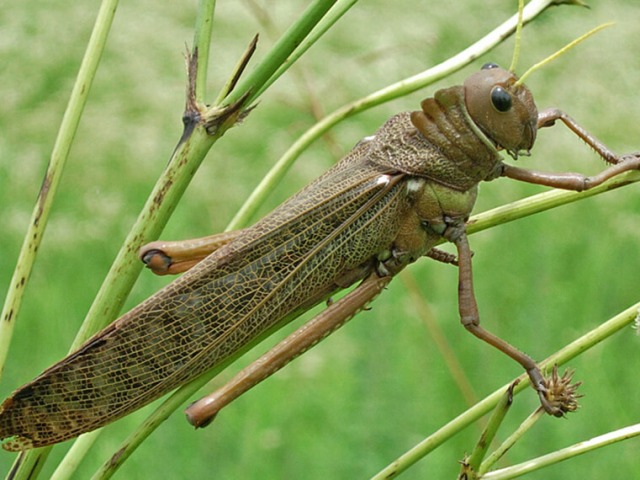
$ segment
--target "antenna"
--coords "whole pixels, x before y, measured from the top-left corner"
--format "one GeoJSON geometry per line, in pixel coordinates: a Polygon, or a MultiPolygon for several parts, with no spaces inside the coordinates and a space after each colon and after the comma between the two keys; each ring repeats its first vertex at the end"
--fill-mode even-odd
{"type": "Polygon", "coordinates": [[[615,22],[610,22],[599,25],[568,44],[543,60],[535,64],[531,67],[516,81],[515,86],[520,85],[524,83],[525,78],[535,71],[549,63],[565,53],[572,48],[596,33],[608,27],[612,26],[615,22]]]}
{"type": "Polygon", "coordinates": [[[508,71],[515,73],[515,72],[519,58],[521,43],[521,38],[523,23],[523,18],[524,0],[518,0],[518,17],[515,34],[515,39],[514,50],[511,64],[508,71]]]}

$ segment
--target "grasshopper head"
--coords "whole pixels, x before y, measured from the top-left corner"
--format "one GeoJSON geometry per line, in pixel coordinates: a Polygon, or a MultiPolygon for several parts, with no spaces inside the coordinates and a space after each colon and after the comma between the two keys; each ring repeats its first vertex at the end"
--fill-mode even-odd
{"type": "Polygon", "coordinates": [[[534,143],[537,131],[537,110],[531,92],[523,85],[516,85],[517,78],[513,73],[503,69],[494,64],[485,64],[480,71],[470,76],[464,83],[465,103],[470,116],[475,123],[496,146],[505,149],[514,159],[520,154],[528,154],[534,143]]]}

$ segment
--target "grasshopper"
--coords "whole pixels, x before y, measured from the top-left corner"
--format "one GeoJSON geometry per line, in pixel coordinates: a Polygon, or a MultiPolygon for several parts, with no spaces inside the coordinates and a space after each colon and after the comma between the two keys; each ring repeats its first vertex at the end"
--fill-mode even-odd
{"type": "Polygon", "coordinates": [[[155,272],[174,273],[187,269],[186,273],[91,338],[78,349],[14,392],[0,407],[0,435],[5,449],[16,451],[56,444],[107,424],[138,409],[218,365],[254,339],[265,335],[348,286],[359,285],[278,347],[268,358],[245,371],[225,390],[189,407],[189,420],[198,427],[207,424],[222,406],[330,333],[365,306],[405,267],[426,255],[458,266],[459,275],[459,314],[465,329],[513,358],[526,370],[546,412],[561,417],[568,409],[549,394],[549,385],[534,360],[481,327],[472,282],[472,255],[464,227],[475,202],[479,183],[500,177],[578,191],[591,188],[624,171],[640,168],[640,155],[617,156],[564,112],[554,109],[538,112],[530,90],[510,71],[488,63],[460,85],[442,89],[422,102],[420,111],[398,113],[386,122],[374,135],[361,141],[335,166],[250,228],[183,244],[157,242],[143,248],[141,257],[155,272]],[[530,154],[539,128],[551,126],[560,120],[611,165],[593,177],[570,173],[547,173],[524,169],[504,163],[501,150],[513,157],[530,154]],[[456,245],[456,258],[434,247],[443,239],[456,245]]]}

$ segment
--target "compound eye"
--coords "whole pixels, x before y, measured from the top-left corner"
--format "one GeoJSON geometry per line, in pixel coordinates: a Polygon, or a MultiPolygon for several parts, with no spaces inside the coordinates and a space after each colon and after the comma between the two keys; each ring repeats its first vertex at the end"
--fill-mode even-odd
{"type": "Polygon", "coordinates": [[[481,70],[487,70],[497,68],[501,68],[496,63],[490,62],[489,63],[485,63],[481,68],[481,70]]]}
{"type": "Polygon", "coordinates": [[[499,86],[497,86],[492,89],[491,94],[491,101],[495,109],[500,112],[506,112],[510,110],[512,105],[512,99],[510,94],[503,88],[499,86]]]}

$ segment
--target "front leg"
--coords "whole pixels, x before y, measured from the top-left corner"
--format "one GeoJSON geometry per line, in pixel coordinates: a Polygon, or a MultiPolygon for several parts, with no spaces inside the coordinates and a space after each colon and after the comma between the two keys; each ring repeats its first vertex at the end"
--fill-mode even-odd
{"type": "Polygon", "coordinates": [[[554,126],[556,121],[560,120],[574,133],[593,149],[607,162],[611,164],[617,164],[621,159],[603,143],[581,126],[571,117],[565,112],[558,109],[552,108],[541,111],[538,115],[537,126],[538,129],[554,126]]]}
{"type": "Polygon", "coordinates": [[[574,191],[583,191],[601,184],[605,181],[621,173],[632,170],[640,169],[640,154],[618,156],[604,144],[582,127],[572,118],[563,111],[556,109],[548,109],[539,113],[538,120],[538,128],[550,127],[558,120],[563,122],[567,127],[592,148],[611,166],[595,176],[587,176],[577,173],[555,173],[535,171],[504,164],[502,168],[501,176],[505,176],[516,180],[574,191]]]}
{"type": "Polygon", "coordinates": [[[504,164],[501,175],[515,180],[562,189],[576,191],[580,192],[595,187],[612,178],[624,172],[632,170],[640,169],[640,154],[634,154],[621,157],[618,163],[613,165],[596,175],[592,176],[587,176],[577,173],[560,173],[544,172],[520,168],[510,165],[504,164]]]}

